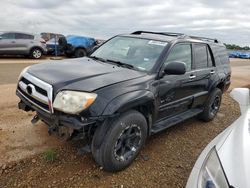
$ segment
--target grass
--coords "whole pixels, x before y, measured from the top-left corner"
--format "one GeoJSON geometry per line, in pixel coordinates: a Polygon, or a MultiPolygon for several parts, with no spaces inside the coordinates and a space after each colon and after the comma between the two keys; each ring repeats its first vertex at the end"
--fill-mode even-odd
{"type": "Polygon", "coordinates": [[[52,149],[49,149],[43,153],[43,157],[46,162],[50,162],[53,163],[57,158],[57,152],[56,151],[52,149]]]}

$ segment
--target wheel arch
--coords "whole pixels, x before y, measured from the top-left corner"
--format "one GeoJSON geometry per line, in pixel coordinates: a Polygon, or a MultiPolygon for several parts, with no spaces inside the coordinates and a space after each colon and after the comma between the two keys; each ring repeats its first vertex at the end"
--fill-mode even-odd
{"type": "Polygon", "coordinates": [[[32,50],[37,49],[41,50],[42,51],[42,55],[46,54],[45,53],[45,51],[39,46],[32,46],[29,51],[29,54],[31,54],[32,50]]]}
{"type": "Polygon", "coordinates": [[[74,48],[74,54],[77,50],[81,49],[85,50],[86,53],[87,51],[87,49],[83,46],[78,46],[74,48]]]}
{"type": "Polygon", "coordinates": [[[104,110],[103,114],[104,116],[117,115],[125,112],[131,110],[135,110],[143,114],[144,118],[145,117],[148,124],[148,132],[150,132],[153,120],[155,117],[156,112],[154,95],[151,91],[139,90],[141,91],[136,91],[124,94],[114,99],[108,104],[104,110]]]}

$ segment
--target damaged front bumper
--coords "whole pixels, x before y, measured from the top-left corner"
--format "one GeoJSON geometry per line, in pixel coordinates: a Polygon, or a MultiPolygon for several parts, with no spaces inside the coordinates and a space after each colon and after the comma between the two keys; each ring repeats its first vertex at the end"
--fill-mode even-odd
{"type": "Polygon", "coordinates": [[[33,118],[32,123],[39,121],[37,120],[41,120],[48,125],[50,135],[51,134],[56,134],[66,140],[68,140],[72,138],[77,139],[85,139],[89,137],[89,133],[91,132],[91,128],[94,128],[100,122],[102,118],[97,117],[95,118],[86,118],[75,115],[72,115],[64,114],[60,112],[54,112],[53,114],[46,112],[39,108],[30,101],[24,97],[18,92],[16,92],[17,95],[21,100],[18,104],[19,109],[21,109],[25,111],[36,111],[37,115],[33,118]]]}

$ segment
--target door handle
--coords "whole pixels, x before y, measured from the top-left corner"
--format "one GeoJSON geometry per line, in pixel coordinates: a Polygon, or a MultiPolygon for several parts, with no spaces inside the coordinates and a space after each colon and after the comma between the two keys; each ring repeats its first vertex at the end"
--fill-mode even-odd
{"type": "Polygon", "coordinates": [[[14,41],[10,42],[13,43],[17,43],[14,41]]]}
{"type": "Polygon", "coordinates": [[[190,75],[189,78],[192,79],[196,78],[196,75],[190,75]]]}
{"type": "Polygon", "coordinates": [[[216,71],[212,70],[211,69],[210,74],[214,74],[215,72],[216,71]]]}

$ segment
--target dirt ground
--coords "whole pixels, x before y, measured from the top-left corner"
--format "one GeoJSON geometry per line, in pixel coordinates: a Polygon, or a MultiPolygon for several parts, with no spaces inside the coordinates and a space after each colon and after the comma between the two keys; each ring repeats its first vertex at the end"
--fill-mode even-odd
{"type": "MultiPolygon", "coordinates": [[[[21,69],[34,63],[41,63],[45,60],[38,61],[10,58],[12,59],[0,59],[0,187],[89,187],[168,187],[166,188],[184,187],[192,167],[203,148],[219,133],[232,123],[239,115],[239,109],[237,104],[230,98],[228,93],[224,94],[222,106],[218,115],[215,120],[209,123],[204,123],[192,118],[186,122],[175,126],[161,133],[151,137],[141,153],[134,163],[127,169],[121,172],[113,174],[105,172],[97,166],[90,155],[81,156],[77,154],[77,147],[78,143],[61,141],[55,137],[48,135],[46,126],[42,122],[35,126],[30,123],[33,113],[26,113],[17,109],[17,105],[18,99],[15,95],[16,80],[21,69]],[[44,160],[42,152],[53,147],[57,153],[57,160],[53,163],[49,163],[44,160]]],[[[231,60],[232,70],[232,84],[230,89],[250,85],[250,60],[231,60]]]]}

